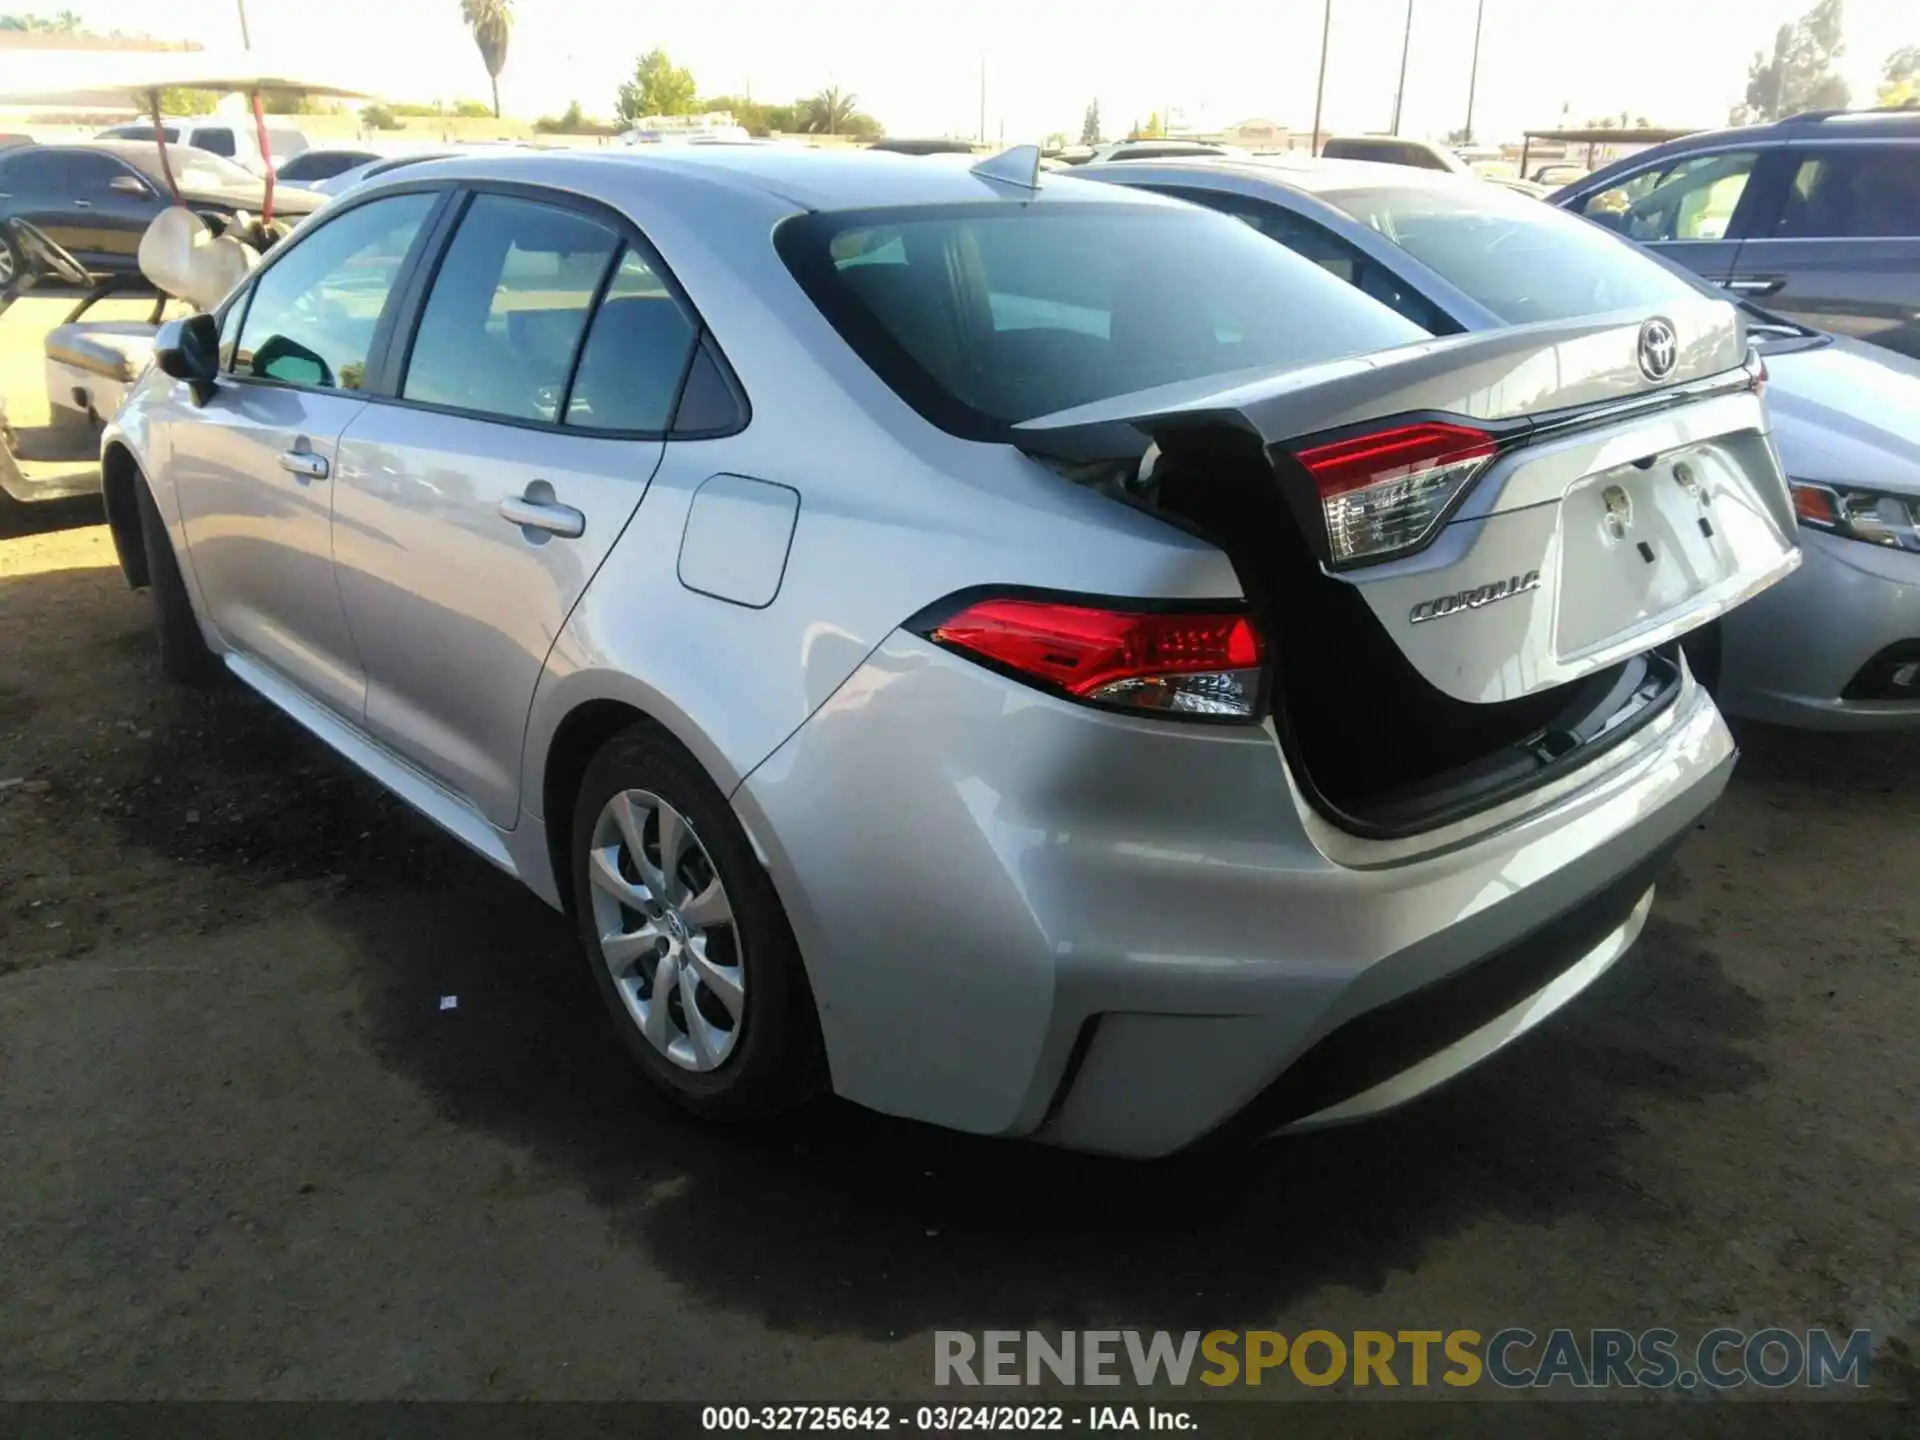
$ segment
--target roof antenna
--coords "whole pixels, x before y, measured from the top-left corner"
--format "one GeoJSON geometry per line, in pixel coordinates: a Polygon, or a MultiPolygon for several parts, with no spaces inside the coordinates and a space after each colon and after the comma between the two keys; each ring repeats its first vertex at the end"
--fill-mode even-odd
{"type": "Polygon", "coordinates": [[[1028,144],[1011,147],[972,166],[971,173],[986,180],[1013,185],[1031,191],[1038,191],[1042,149],[1036,145],[1028,144]]]}

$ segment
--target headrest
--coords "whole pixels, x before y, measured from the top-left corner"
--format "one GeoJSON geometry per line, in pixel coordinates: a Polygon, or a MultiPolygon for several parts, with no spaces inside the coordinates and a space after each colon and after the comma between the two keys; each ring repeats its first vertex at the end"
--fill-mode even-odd
{"type": "Polygon", "coordinates": [[[145,231],[138,248],[138,263],[142,274],[162,292],[185,300],[202,310],[210,310],[247,276],[258,261],[258,253],[228,236],[214,236],[204,221],[190,210],[178,205],[162,210],[145,231]]]}

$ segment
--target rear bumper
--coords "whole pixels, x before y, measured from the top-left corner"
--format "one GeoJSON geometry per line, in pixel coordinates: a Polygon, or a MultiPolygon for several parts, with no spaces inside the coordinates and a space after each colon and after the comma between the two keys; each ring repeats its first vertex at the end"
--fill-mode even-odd
{"type": "Polygon", "coordinates": [[[1719,703],[1730,714],[1791,726],[1832,730],[1876,730],[1920,725],[1920,699],[1854,698],[1848,690],[1872,659],[1902,642],[1920,644],[1920,556],[1803,529],[1800,536],[1805,559],[1800,572],[1723,618],[1719,703]]]}
{"type": "Polygon", "coordinates": [[[1304,803],[1268,731],[1138,721],[1046,698],[906,635],[896,635],[734,795],[787,906],[818,1003],[835,1090],[869,1107],[966,1129],[1124,1155],[1165,1155],[1236,1121],[1256,1134],[1301,1121],[1321,1123],[1405,1099],[1489,1053],[1574,995],[1630,943],[1652,875],[1725,785],[1734,749],[1713,705],[1690,679],[1669,709],[1591,765],[1550,787],[1439,833],[1375,843],[1335,831],[1304,803]],[[1392,1044],[1362,1041],[1384,1024],[1392,1044]]]}

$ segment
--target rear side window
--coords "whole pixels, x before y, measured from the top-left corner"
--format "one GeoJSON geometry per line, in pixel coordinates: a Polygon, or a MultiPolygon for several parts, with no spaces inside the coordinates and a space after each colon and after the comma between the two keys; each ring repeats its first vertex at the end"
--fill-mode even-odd
{"type": "Polygon", "coordinates": [[[506,196],[479,195],[467,210],[438,270],[417,331],[402,390],[405,398],[514,420],[558,421],[568,380],[594,299],[621,242],[611,229],[570,210],[506,196]]]}
{"type": "Polygon", "coordinates": [[[1021,421],[1160,385],[1252,369],[1287,368],[1425,339],[1427,332],[1231,218],[1194,208],[1067,203],[1027,205],[993,204],[808,215],[787,221],[776,234],[780,253],[823,313],[876,373],[931,421],[957,434],[996,440],[1021,421]]]}
{"type": "Polygon", "coordinates": [[[1476,180],[1463,179],[1456,185],[1442,183],[1327,193],[1320,197],[1390,240],[1508,323],[1556,320],[1638,306],[1654,306],[1692,299],[1699,293],[1685,280],[1599,229],[1547,205],[1476,180]]]}
{"type": "Polygon", "coordinates": [[[1221,192],[1175,188],[1167,192],[1234,216],[1347,284],[1354,286],[1434,335],[1457,333],[1462,327],[1387,268],[1326,228],[1281,206],[1221,192]]]}
{"type": "Polygon", "coordinates": [[[1800,159],[1771,233],[1776,238],[1845,238],[1920,237],[1920,145],[1868,145],[1811,152],[1800,159]]]}
{"type": "Polygon", "coordinates": [[[366,365],[380,318],[401,265],[438,197],[424,193],[376,200],[295,237],[288,250],[256,279],[231,362],[235,375],[319,389],[358,390],[364,385],[366,365]]]}
{"type": "Polygon", "coordinates": [[[631,249],[624,253],[591,326],[567,403],[566,425],[628,431],[666,431],[696,337],[696,328],[646,257],[631,249]]]}

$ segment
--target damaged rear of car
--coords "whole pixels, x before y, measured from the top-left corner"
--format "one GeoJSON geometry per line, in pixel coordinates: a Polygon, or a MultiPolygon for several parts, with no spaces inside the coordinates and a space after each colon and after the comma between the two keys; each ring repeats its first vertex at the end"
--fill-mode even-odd
{"type": "MultiPolygon", "coordinates": [[[[858,796],[858,820],[806,850],[770,845],[775,879],[809,901],[794,922],[814,980],[837,1089],[880,1109],[1117,1154],[1163,1154],[1209,1134],[1264,1133],[1369,1115],[1418,1095],[1536,1025],[1605,971],[1640,931],[1656,874],[1726,781],[1733,745],[1676,642],[1796,566],[1795,519],[1737,312],[1714,300],[1438,340],[1230,220],[1180,208],[1048,203],[808,214],[776,233],[781,258],[851,350],[938,431],[997,449],[1224,553],[1239,590],[1211,599],[1045,587],[983,573],[915,613],[736,797],[761,834],[790,831],[858,796]],[[906,874],[925,855],[971,901],[874,904],[846,876],[906,874]]],[[[966,525],[966,475],[954,472],[956,526],[966,525]]]]}

